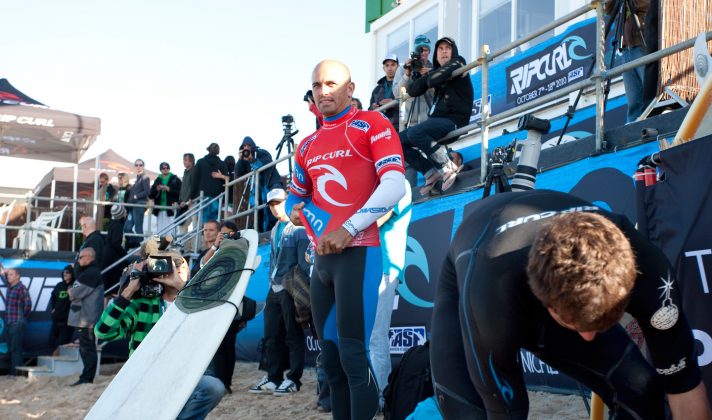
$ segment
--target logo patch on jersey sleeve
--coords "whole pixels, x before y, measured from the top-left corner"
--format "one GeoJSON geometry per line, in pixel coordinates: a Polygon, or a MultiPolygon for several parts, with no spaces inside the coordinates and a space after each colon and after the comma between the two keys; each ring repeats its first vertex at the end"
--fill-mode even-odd
{"type": "Polygon", "coordinates": [[[383,158],[379,160],[375,163],[375,168],[378,173],[384,168],[391,165],[399,167],[403,167],[401,156],[396,154],[397,155],[390,155],[383,158]]]}
{"type": "Polygon", "coordinates": [[[360,120],[353,120],[349,125],[349,127],[353,127],[360,130],[364,132],[367,132],[370,128],[370,123],[369,125],[366,121],[360,120]]]}
{"type": "Polygon", "coordinates": [[[300,146],[300,154],[303,155],[305,154],[306,150],[311,142],[315,140],[317,136],[317,134],[314,134],[314,135],[303,141],[300,146]]]}
{"type": "Polygon", "coordinates": [[[370,137],[370,143],[372,144],[381,139],[385,138],[390,139],[392,136],[392,131],[389,127],[387,129],[381,132],[370,137]]]}
{"type": "Polygon", "coordinates": [[[305,185],[306,185],[306,175],[304,171],[301,167],[300,165],[296,164],[295,167],[295,175],[296,179],[300,184],[305,185]]]}

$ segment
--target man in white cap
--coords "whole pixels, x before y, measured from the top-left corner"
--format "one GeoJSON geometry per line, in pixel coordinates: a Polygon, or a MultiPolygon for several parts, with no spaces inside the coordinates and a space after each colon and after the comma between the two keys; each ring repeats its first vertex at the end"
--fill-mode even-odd
{"type": "MultiPolygon", "coordinates": [[[[399,65],[398,57],[394,54],[388,54],[382,62],[385,76],[380,79],[372,92],[369,109],[373,110],[394,100],[394,87],[398,85],[394,82],[399,65]]],[[[388,109],[383,112],[396,129],[399,125],[399,116],[398,107],[395,106],[388,109]]]]}
{"type": "Polygon", "coordinates": [[[271,231],[270,284],[264,311],[264,344],[266,376],[248,390],[252,393],[271,393],[277,396],[297,392],[301,386],[301,377],[303,372],[305,355],[304,332],[301,325],[296,321],[295,306],[293,298],[284,287],[284,280],[294,269],[301,270],[303,275],[308,277],[309,265],[305,258],[309,242],[305,228],[296,226],[290,222],[285,210],[286,192],[280,188],[271,190],[267,197],[269,209],[278,221],[271,231]],[[290,367],[285,380],[283,374],[288,366],[290,367]],[[284,365],[283,360],[289,360],[289,366],[284,365]]]}

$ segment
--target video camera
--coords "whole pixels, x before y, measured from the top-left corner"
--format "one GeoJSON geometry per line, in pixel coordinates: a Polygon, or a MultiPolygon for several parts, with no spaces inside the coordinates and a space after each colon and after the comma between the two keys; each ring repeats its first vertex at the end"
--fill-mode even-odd
{"type": "Polygon", "coordinates": [[[489,162],[495,164],[502,164],[512,162],[516,148],[516,140],[511,143],[505,146],[496,147],[492,152],[489,159],[489,162]]]}
{"type": "Polygon", "coordinates": [[[135,293],[134,297],[153,298],[161,296],[164,291],[164,285],[154,280],[155,278],[166,275],[173,274],[175,268],[183,264],[183,258],[176,252],[166,251],[172,240],[172,236],[167,235],[163,237],[155,236],[146,240],[141,246],[141,259],[138,261],[146,261],[142,269],[138,269],[134,266],[130,266],[124,271],[120,280],[120,291],[124,289],[129,281],[138,279],[140,282],[140,289],[135,293]]]}
{"type": "Polygon", "coordinates": [[[420,71],[424,67],[424,63],[421,58],[422,51],[422,47],[418,47],[415,51],[410,52],[410,57],[411,61],[410,64],[405,64],[403,68],[410,69],[411,73],[410,77],[414,80],[419,78],[421,76],[420,71]]]}

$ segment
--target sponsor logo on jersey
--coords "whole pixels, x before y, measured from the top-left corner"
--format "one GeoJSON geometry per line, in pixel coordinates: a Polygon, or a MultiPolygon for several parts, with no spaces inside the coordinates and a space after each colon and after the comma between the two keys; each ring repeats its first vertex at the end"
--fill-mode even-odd
{"type": "Polygon", "coordinates": [[[297,195],[303,197],[307,195],[307,190],[301,187],[295,183],[291,183],[290,190],[297,195]]]}
{"type": "Polygon", "coordinates": [[[596,206],[577,206],[562,210],[546,211],[521,217],[507,222],[496,229],[496,233],[500,234],[510,229],[530,222],[548,218],[558,215],[576,212],[587,212],[600,211],[601,209],[596,206]]]}
{"type": "Polygon", "coordinates": [[[306,183],[306,175],[303,169],[302,169],[300,165],[296,164],[295,167],[295,174],[297,181],[303,185],[307,184],[306,183]]]}
{"type": "Polygon", "coordinates": [[[321,161],[323,161],[340,158],[351,157],[353,156],[350,149],[346,149],[344,150],[337,150],[318,155],[308,160],[307,161],[307,167],[314,163],[321,161]]]}
{"type": "Polygon", "coordinates": [[[403,167],[401,155],[390,155],[378,160],[375,164],[375,168],[377,172],[383,168],[390,165],[395,165],[399,167],[403,167]]]}
{"type": "Polygon", "coordinates": [[[392,136],[392,131],[389,127],[387,129],[377,134],[370,137],[370,143],[372,144],[381,139],[386,138],[386,137],[390,139],[392,136]]]}
{"type": "Polygon", "coordinates": [[[677,364],[673,363],[669,368],[659,369],[656,368],[656,370],[659,374],[664,375],[671,375],[680,371],[681,371],[686,368],[686,357],[683,357],[677,364]]]}
{"type": "Polygon", "coordinates": [[[302,210],[303,213],[309,224],[317,237],[321,236],[329,221],[330,217],[328,213],[320,209],[312,203],[308,203],[302,210]]]}
{"type": "Polygon", "coordinates": [[[404,327],[390,327],[389,334],[390,354],[402,354],[412,347],[425,344],[426,340],[426,331],[425,326],[408,326],[404,327]]]}
{"type": "Polygon", "coordinates": [[[348,190],[348,185],[346,180],[342,173],[334,167],[330,165],[323,164],[312,167],[313,170],[322,170],[325,172],[317,177],[316,184],[317,190],[319,193],[326,201],[335,206],[344,207],[351,205],[351,203],[342,203],[331,197],[327,190],[327,184],[331,182],[335,182],[345,190],[348,190]]]}
{"type": "Polygon", "coordinates": [[[317,138],[317,134],[314,134],[314,135],[303,141],[300,146],[300,154],[303,155],[305,154],[306,150],[311,142],[315,140],[317,138]]]}
{"type": "Polygon", "coordinates": [[[367,132],[370,128],[370,123],[369,125],[366,121],[360,120],[353,120],[349,125],[349,127],[353,127],[360,130],[364,132],[367,132]]]}

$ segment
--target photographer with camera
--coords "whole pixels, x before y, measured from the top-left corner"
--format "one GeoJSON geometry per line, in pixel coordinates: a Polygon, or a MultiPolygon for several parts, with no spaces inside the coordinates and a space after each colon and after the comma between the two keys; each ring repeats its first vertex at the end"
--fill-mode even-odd
{"type": "MultiPolygon", "coordinates": [[[[414,39],[414,48],[404,66],[404,74],[394,92],[395,99],[401,99],[413,81],[425,75],[433,68],[433,64],[429,59],[431,48],[431,42],[426,36],[421,34],[414,39]]],[[[417,97],[409,97],[404,101],[403,105],[405,109],[404,119],[400,121],[399,131],[404,130],[411,126],[424,122],[428,117],[428,113],[433,103],[433,98],[434,92],[432,88],[427,90],[424,94],[417,97]]]]}
{"type": "Polygon", "coordinates": [[[444,37],[435,43],[435,61],[433,70],[413,81],[407,88],[407,93],[414,98],[424,95],[430,88],[434,89],[434,101],[427,120],[409,128],[399,134],[406,162],[413,166],[425,175],[426,183],[420,190],[420,195],[427,195],[435,186],[436,182],[442,179],[442,190],[446,191],[453,185],[459,170],[448,157],[446,147],[436,142],[450,132],[469,123],[474,95],[472,84],[468,73],[451,79],[454,71],[466,65],[466,61],[458,52],[457,46],[452,38],[444,37]],[[421,152],[428,157],[428,162],[414,158],[421,152]]]}
{"type": "MultiPolygon", "coordinates": [[[[383,59],[382,63],[385,76],[378,80],[377,85],[372,92],[369,110],[373,110],[395,100],[394,90],[397,86],[395,79],[396,73],[399,67],[398,57],[394,54],[389,54],[383,59]]],[[[387,117],[394,127],[398,127],[399,123],[399,116],[398,107],[391,107],[382,112],[387,117]]]]}
{"type": "MultiPolygon", "coordinates": [[[[104,311],[94,330],[99,339],[111,341],[129,338],[129,358],[131,356],[169,306],[173,303],[179,291],[184,287],[189,277],[188,264],[178,252],[160,250],[155,239],[150,239],[142,244],[142,260],[132,265],[125,273],[119,295],[104,311]]],[[[204,419],[207,415],[220,401],[225,393],[225,384],[214,375],[212,361],[208,368],[176,419],[204,419]]]]}
{"type": "MultiPolygon", "coordinates": [[[[241,144],[239,157],[236,168],[236,179],[252,171],[254,171],[272,162],[273,160],[271,154],[266,150],[258,147],[251,137],[246,136],[241,144]]],[[[259,173],[259,192],[254,192],[254,177],[252,177],[250,199],[250,205],[254,207],[255,201],[255,194],[259,194],[259,203],[262,204],[266,202],[268,192],[275,188],[284,188],[280,175],[274,166],[259,173]]],[[[277,221],[266,208],[258,214],[258,224],[260,232],[268,232],[277,221]]]]}
{"type": "Polygon", "coordinates": [[[199,263],[201,268],[208,262],[217,251],[219,249],[220,245],[224,239],[230,239],[234,238],[235,234],[238,230],[237,226],[234,222],[230,221],[224,221],[219,224],[219,231],[215,239],[205,253],[200,259],[199,263]]]}

